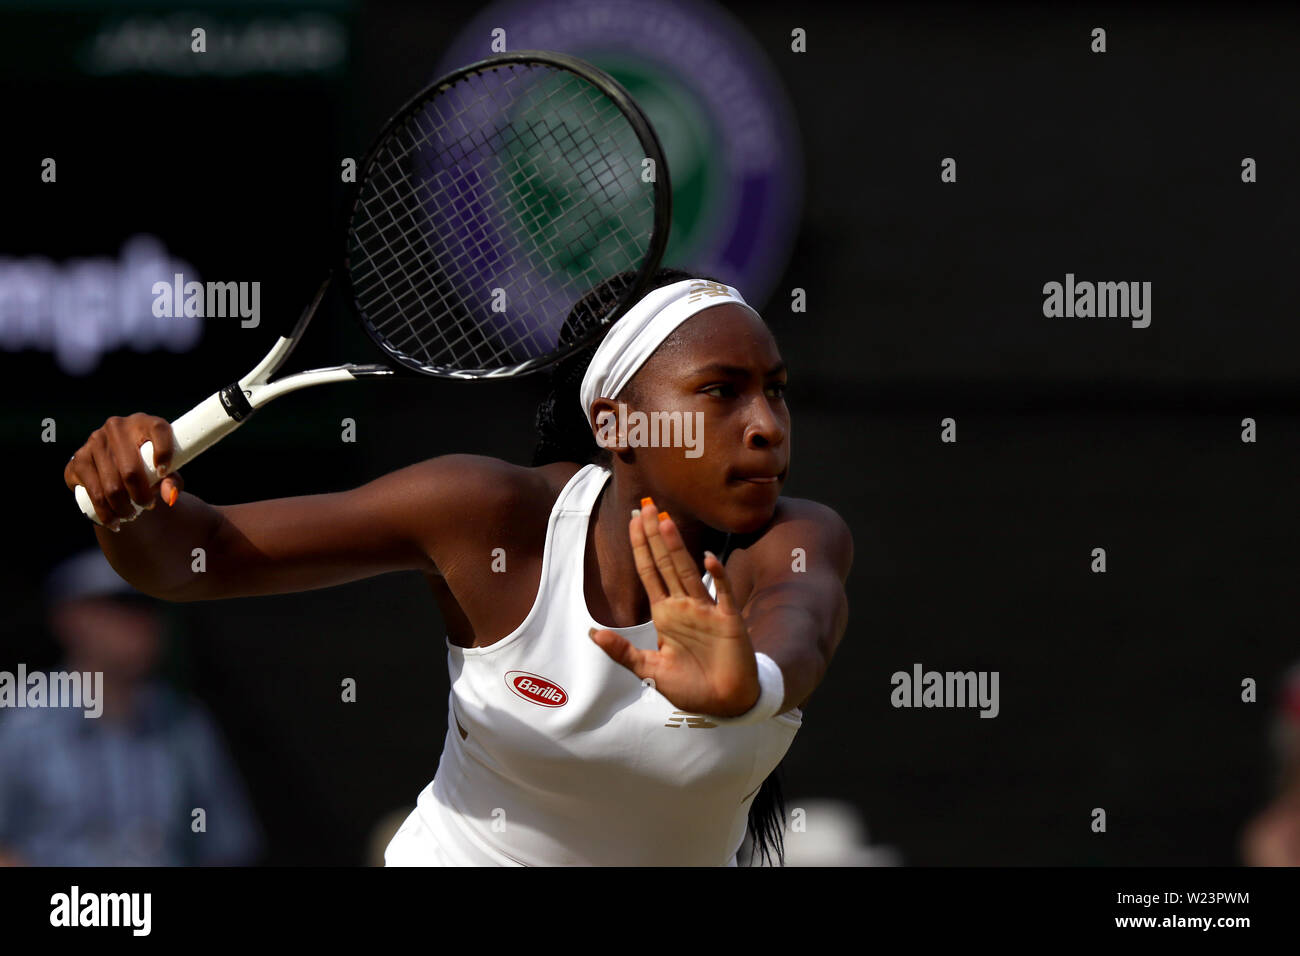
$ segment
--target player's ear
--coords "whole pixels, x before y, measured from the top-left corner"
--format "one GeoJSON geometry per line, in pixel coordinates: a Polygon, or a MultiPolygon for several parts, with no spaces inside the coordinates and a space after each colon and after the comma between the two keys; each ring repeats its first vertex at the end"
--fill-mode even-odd
{"type": "Polygon", "coordinates": [[[595,440],[599,446],[615,453],[625,450],[627,446],[627,426],[626,407],[617,401],[603,397],[595,400],[592,404],[591,418],[595,440]]]}

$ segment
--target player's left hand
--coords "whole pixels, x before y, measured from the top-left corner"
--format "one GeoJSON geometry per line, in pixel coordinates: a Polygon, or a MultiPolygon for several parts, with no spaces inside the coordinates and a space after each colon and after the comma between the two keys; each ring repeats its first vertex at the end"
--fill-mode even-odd
{"type": "Polygon", "coordinates": [[[686,712],[727,717],[743,714],[756,703],[760,692],[754,649],[739,609],[735,605],[724,566],[716,556],[706,552],[705,565],[715,584],[717,601],[710,597],[697,566],[670,517],[658,514],[649,499],[630,520],[629,534],[638,574],[651,602],[652,619],[658,635],[658,651],[642,650],[609,629],[592,629],[588,634],[611,658],[643,679],[653,680],[655,688],[675,706],[686,712]]]}

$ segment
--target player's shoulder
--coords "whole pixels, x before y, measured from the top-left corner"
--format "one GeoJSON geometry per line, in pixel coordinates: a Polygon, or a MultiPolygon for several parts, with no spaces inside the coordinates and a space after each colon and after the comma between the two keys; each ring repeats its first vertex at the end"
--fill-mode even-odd
{"type": "Polygon", "coordinates": [[[772,520],[764,531],[782,534],[812,532],[824,540],[852,548],[852,536],[848,524],[834,508],[821,502],[800,498],[780,497],[772,520]]]}
{"type": "Polygon", "coordinates": [[[793,522],[808,522],[838,534],[850,534],[848,525],[835,509],[824,503],[809,499],[781,496],[778,501],[771,525],[793,522]]]}
{"type": "Polygon", "coordinates": [[[772,519],[764,528],[739,542],[756,570],[770,563],[787,568],[802,555],[806,559],[817,555],[828,560],[828,566],[836,568],[842,577],[846,576],[853,557],[853,539],[848,524],[835,509],[823,503],[806,498],[779,497],[772,519]]]}
{"type": "Polygon", "coordinates": [[[452,509],[456,514],[505,515],[521,512],[533,512],[544,506],[549,510],[565,484],[581,466],[576,464],[563,462],[534,467],[521,465],[490,456],[458,453],[431,458],[404,469],[404,483],[415,489],[420,497],[432,496],[441,508],[452,509]]]}
{"type": "MultiPolygon", "coordinates": [[[[380,510],[409,536],[417,539],[427,555],[444,573],[463,560],[463,556],[489,540],[509,550],[540,554],[550,512],[564,482],[564,466],[527,467],[492,456],[456,453],[429,458],[393,472],[369,486],[369,497],[387,502],[380,510]]],[[[570,475],[579,466],[568,465],[570,475]]]]}

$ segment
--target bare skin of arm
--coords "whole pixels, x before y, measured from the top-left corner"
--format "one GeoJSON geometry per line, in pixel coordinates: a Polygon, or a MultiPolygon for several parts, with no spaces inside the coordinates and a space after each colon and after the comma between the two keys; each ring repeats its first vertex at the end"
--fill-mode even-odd
{"type": "Polygon", "coordinates": [[[95,526],[98,542],[113,568],[138,590],[164,600],[184,602],[275,594],[325,588],[393,571],[415,570],[441,576],[444,565],[454,570],[469,539],[492,532],[502,547],[515,547],[517,522],[508,520],[512,512],[533,513],[545,502],[550,486],[543,473],[484,456],[448,455],[411,465],[349,491],[216,506],[187,493],[178,493],[173,507],[159,501],[169,482],[181,486],[177,474],[151,490],[138,455],[139,444],[153,439],[158,463],[165,464],[173,449],[169,425],[152,415],[112,419],[95,432],[64,470],[68,488],[84,483],[102,521],[131,515],[133,501],[152,508],[116,530],[95,526]],[[205,549],[205,571],[193,572],[193,548],[205,549]]]}
{"type": "MultiPolygon", "coordinates": [[[[266,595],[325,588],[393,571],[418,570],[426,575],[456,644],[486,646],[513,630],[525,616],[536,592],[548,512],[560,488],[577,466],[564,463],[533,469],[482,456],[447,455],[404,468],[350,491],[215,507],[189,494],[177,495],[174,507],[157,504],[161,490],[149,488],[137,451],[142,441],[154,439],[159,465],[171,454],[170,427],[161,419],[141,415],[109,420],[64,469],[68,487],[84,484],[103,520],[132,514],[132,500],[154,507],[116,531],[96,526],[97,539],[110,563],[133,586],[160,599],[182,602],[266,595]],[[497,548],[505,550],[507,574],[488,573],[497,548]],[[205,550],[205,571],[192,571],[194,548],[205,550]]],[[[842,521],[830,508],[797,499],[783,499],[772,523],[726,563],[753,647],[770,655],[782,669],[786,687],[783,710],[804,704],[822,678],[845,628],[848,610],[843,585],[852,557],[852,541],[842,521]],[[791,551],[798,546],[809,556],[806,571],[791,568],[791,551]]],[[[162,483],[180,485],[178,474],[162,483]]]]}
{"type": "Polygon", "coordinates": [[[742,614],[754,649],[771,657],[782,670],[785,692],[782,711],[805,704],[824,676],[847,627],[848,603],[844,585],[853,559],[853,542],[848,527],[836,512],[822,504],[802,499],[783,499],[773,523],[751,547],[737,551],[726,567],[743,599],[742,614]],[[796,562],[795,549],[802,550],[802,558],[796,562]]]}

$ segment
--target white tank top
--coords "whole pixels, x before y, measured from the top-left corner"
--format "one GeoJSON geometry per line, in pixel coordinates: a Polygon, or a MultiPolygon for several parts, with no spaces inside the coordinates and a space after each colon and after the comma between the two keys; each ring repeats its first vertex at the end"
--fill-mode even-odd
{"type": "MultiPolygon", "coordinates": [[[[608,657],[588,636],[588,628],[602,626],[588,612],[583,585],[588,520],[610,470],[587,464],[569,480],[553,506],[548,524],[538,595],[521,625],[493,646],[466,649],[447,642],[451,688],[447,735],[435,778],[418,796],[416,810],[389,847],[389,856],[427,865],[736,865],[736,853],[744,840],[748,810],[762,782],[783,758],[803,720],[799,707],[757,724],[717,725],[704,716],[679,711],[669,700],[608,657]]],[[[638,648],[658,648],[654,622],[613,629],[638,648]]],[[[716,597],[710,574],[701,579],[716,597]]]]}

